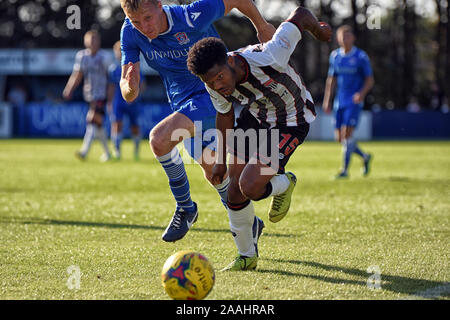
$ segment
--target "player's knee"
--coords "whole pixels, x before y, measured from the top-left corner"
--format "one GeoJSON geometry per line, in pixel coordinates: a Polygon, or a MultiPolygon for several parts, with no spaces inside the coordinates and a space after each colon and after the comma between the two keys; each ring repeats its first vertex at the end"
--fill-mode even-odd
{"type": "Polygon", "coordinates": [[[260,193],[258,189],[252,182],[247,180],[248,179],[240,179],[239,184],[240,189],[242,194],[246,197],[251,200],[256,200],[260,198],[260,193]]]}
{"type": "Polygon", "coordinates": [[[166,145],[162,136],[157,128],[154,128],[150,131],[149,136],[149,143],[152,150],[155,154],[159,156],[162,155],[166,145]]]}
{"type": "Polygon", "coordinates": [[[213,180],[212,182],[212,178],[213,176],[211,171],[205,170],[204,172],[204,176],[207,181],[212,185],[214,185],[213,180]]]}
{"type": "Polygon", "coordinates": [[[335,130],[335,140],[340,143],[341,143],[342,140],[341,135],[340,129],[336,129],[338,130],[335,130]]]}
{"type": "Polygon", "coordinates": [[[228,201],[232,203],[241,203],[244,196],[242,194],[238,183],[233,183],[233,180],[231,180],[227,190],[227,193],[228,201]]]}

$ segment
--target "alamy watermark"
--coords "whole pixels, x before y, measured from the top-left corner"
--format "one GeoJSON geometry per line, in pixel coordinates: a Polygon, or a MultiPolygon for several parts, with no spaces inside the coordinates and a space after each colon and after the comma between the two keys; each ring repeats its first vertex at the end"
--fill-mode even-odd
{"type": "Polygon", "coordinates": [[[369,289],[376,290],[380,290],[381,288],[381,271],[380,267],[376,265],[372,265],[367,268],[367,272],[368,274],[372,274],[367,280],[367,286],[369,289]]]}
{"type": "Polygon", "coordinates": [[[382,11],[380,7],[376,5],[371,5],[367,8],[366,15],[366,25],[369,30],[377,30],[381,29],[381,21],[382,11]]]}
{"type": "Polygon", "coordinates": [[[67,268],[67,273],[69,274],[69,278],[67,280],[66,284],[69,290],[79,290],[81,286],[81,270],[79,266],[75,265],[72,265],[67,268]]]}
{"type": "MultiPolygon", "coordinates": [[[[272,175],[279,170],[279,162],[286,156],[279,151],[280,134],[278,129],[271,129],[269,134],[269,129],[248,129],[244,131],[243,129],[226,129],[226,141],[228,152],[232,153],[236,156],[230,157],[228,164],[255,164],[259,162],[264,165],[261,169],[261,175],[272,175]]],[[[196,162],[200,164],[205,163],[210,165],[217,164],[223,164],[223,137],[222,132],[214,128],[202,131],[202,121],[194,121],[196,135],[192,138],[190,132],[186,129],[175,129],[171,134],[170,141],[178,141],[183,140],[185,149],[190,156],[182,156],[184,164],[192,164],[196,162]]],[[[176,161],[177,151],[172,152],[172,161],[176,161]]]]}
{"type": "Polygon", "coordinates": [[[81,28],[81,10],[79,6],[77,5],[71,5],[67,7],[66,12],[69,16],[66,20],[66,27],[70,30],[80,30],[81,28]]]}

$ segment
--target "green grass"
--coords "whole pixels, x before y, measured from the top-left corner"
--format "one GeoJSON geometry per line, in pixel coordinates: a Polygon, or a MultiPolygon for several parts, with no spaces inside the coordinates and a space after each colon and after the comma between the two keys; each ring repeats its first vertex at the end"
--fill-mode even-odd
{"type": "MultiPolygon", "coordinates": [[[[193,198],[199,204],[199,219],[184,239],[173,244],[161,241],[161,235],[171,217],[174,205],[163,171],[144,142],[140,162],[133,162],[130,141],[124,143],[124,161],[103,164],[98,161],[100,147],[96,143],[87,162],[79,162],[73,155],[81,142],[77,140],[1,140],[0,148],[0,299],[169,299],[161,285],[160,272],[167,257],[179,250],[191,249],[205,254],[218,271],[235,257],[236,251],[228,225],[228,219],[216,193],[205,181],[198,165],[187,165],[193,198]],[[69,277],[66,269],[71,265],[79,266],[82,273],[80,290],[69,290],[66,284],[69,277]]],[[[265,220],[266,227],[259,243],[260,258],[257,272],[216,273],[216,284],[207,299],[403,299],[414,293],[445,284],[450,277],[450,142],[421,142],[383,142],[361,143],[362,148],[374,153],[372,172],[369,178],[360,177],[360,159],[353,158],[350,180],[338,181],[332,179],[340,165],[341,152],[338,143],[306,142],[293,156],[288,166],[299,178],[290,212],[285,219],[274,225],[266,218],[269,199],[255,204],[257,214],[265,220]],[[381,269],[381,291],[367,288],[367,268],[374,265],[381,269]]]]}

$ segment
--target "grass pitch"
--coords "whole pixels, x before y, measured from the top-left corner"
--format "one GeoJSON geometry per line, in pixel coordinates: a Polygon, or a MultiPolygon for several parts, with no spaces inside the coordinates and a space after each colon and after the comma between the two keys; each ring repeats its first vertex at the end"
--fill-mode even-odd
{"type": "MultiPolygon", "coordinates": [[[[82,142],[76,140],[2,140],[0,148],[0,299],[169,299],[161,285],[160,272],[166,258],[177,251],[188,249],[201,252],[211,261],[217,271],[230,262],[237,254],[228,225],[227,215],[214,189],[206,183],[198,166],[187,165],[193,199],[199,204],[199,219],[184,239],[173,244],[163,242],[160,237],[172,216],[174,205],[163,170],[153,157],[147,145],[143,142],[140,162],[133,162],[130,142],[125,140],[122,161],[103,164],[98,161],[101,151],[96,143],[87,162],[79,162],[73,155],[82,142]],[[79,266],[81,273],[80,290],[70,290],[67,285],[70,275],[66,272],[70,265],[79,266]]],[[[381,142],[361,143],[362,148],[374,154],[371,176],[365,179],[360,176],[361,161],[354,156],[349,180],[333,181],[341,163],[341,152],[338,143],[307,142],[295,152],[287,167],[299,177],[290,212],[285,219],[275,225],[266,218],[269,199],[255,204],[257,215],[265,220],[266,228],[259,242],[260,258],[257,271],[226,273],[216,272],[216,284],[207,299],[396,299],[432,297],[430,289],[438,287],[441,298],[449,299],[450,252],[450,142],[381,142]],[[370,277],[378,277],[367,270],[380,270],[381,289],[372,289],[366,284],[370,277]]]]}

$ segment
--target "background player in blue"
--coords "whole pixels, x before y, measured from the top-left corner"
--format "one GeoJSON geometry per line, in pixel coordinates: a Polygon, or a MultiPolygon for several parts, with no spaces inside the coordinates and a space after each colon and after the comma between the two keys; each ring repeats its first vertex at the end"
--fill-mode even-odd
{"type": "Polygon", "coordinates": [[[364,176],[368,175],[370,163],[372,156],[364,152],[358,147],[357,142],[353,136],[353,132],[358,123],[360,112],[363,106],[364,100],[367,94],[374,85],[374,80],[369,58],[364,51],[354,46],[355,38],[354,34],[350,26],[344,25],[337,29],[336,37],[340,48],[333,51],[330,55],[328,77],[326,83],[323,106],[324,111],[328,113],[331,111],[331,100],[337,85],[336,95],[334,101],[335,129],[336,140],[342,144],[343,150],[343,167],[335,178],[343,178],[348,177],[348,168],[350,163],[351,155],[355,153],[362,157],[364,165],[363,172],[364,176]]]}
{"type": "MultiPolygon", "coordinates": [[[[123,137],[123,116],[127,115],[129,119],[132,138],[134,145],[134,159],[139,160],[139,147],[141,138],[138,120],[139,116],[139,110],[137,101],[130,103],[128,103],[123,99],[120,88],[121,72],[121,67],[120,63],[121,59],[121,46],[120,41],[117,41],[113,47],[114,54],[118,62],[111,65],[109,71],[108,102],[108,109],[110,113],[111,125],[111,138],[113,145],[113,155],[117,161],[121,159],[121,144],[123,137]]],[[[141,79],[141,89],[142,91],[145,85],[142,76],[141,79]]]]}
{"type": "MultiPolygon", "coordinates": [[[[140,67],[139,56],[141,52],[149,66],[158,71],[165,85],[170,104],[174,112],[154,127],[149,136],[151,149],[165,171],[169,179],[169,185],[177,204],[175,212],[163,235],[163,241],[177,241],[185,235],[196,220],[198,215],[196,203],[191,200],[189,183],[183,162],[175,146],[185,138],[172,139],[172,132],[182,130],[192,138],[200,128],[196,128],[194,123],[201,123],[203,131],[215,127],[216,112],[202,81],[187,70],[186,60],[190,47],[200,39],[208,37],[219,37],[212,23],[235,8],[251,19],[257,31],[260,41],[269,41],[276,29],[264,20],[252,0],[199,0],[187,6],[163,6],[159,0],[121,0],[121,5],[126,15],[121,33],[122,67],[121,91],[125,101],[132,102],[139,95],[139,73],[140,67]]],[[[196,150],[189,150],[191,155],[201,166],[207,179],[211,182],[213,161],[205,161],[205,152],[215,156],[206,150],[196,157],[196,150]]],[[[214,185],[225,205],[227,198],[228,177],[222,183],[214,185]]]]}

